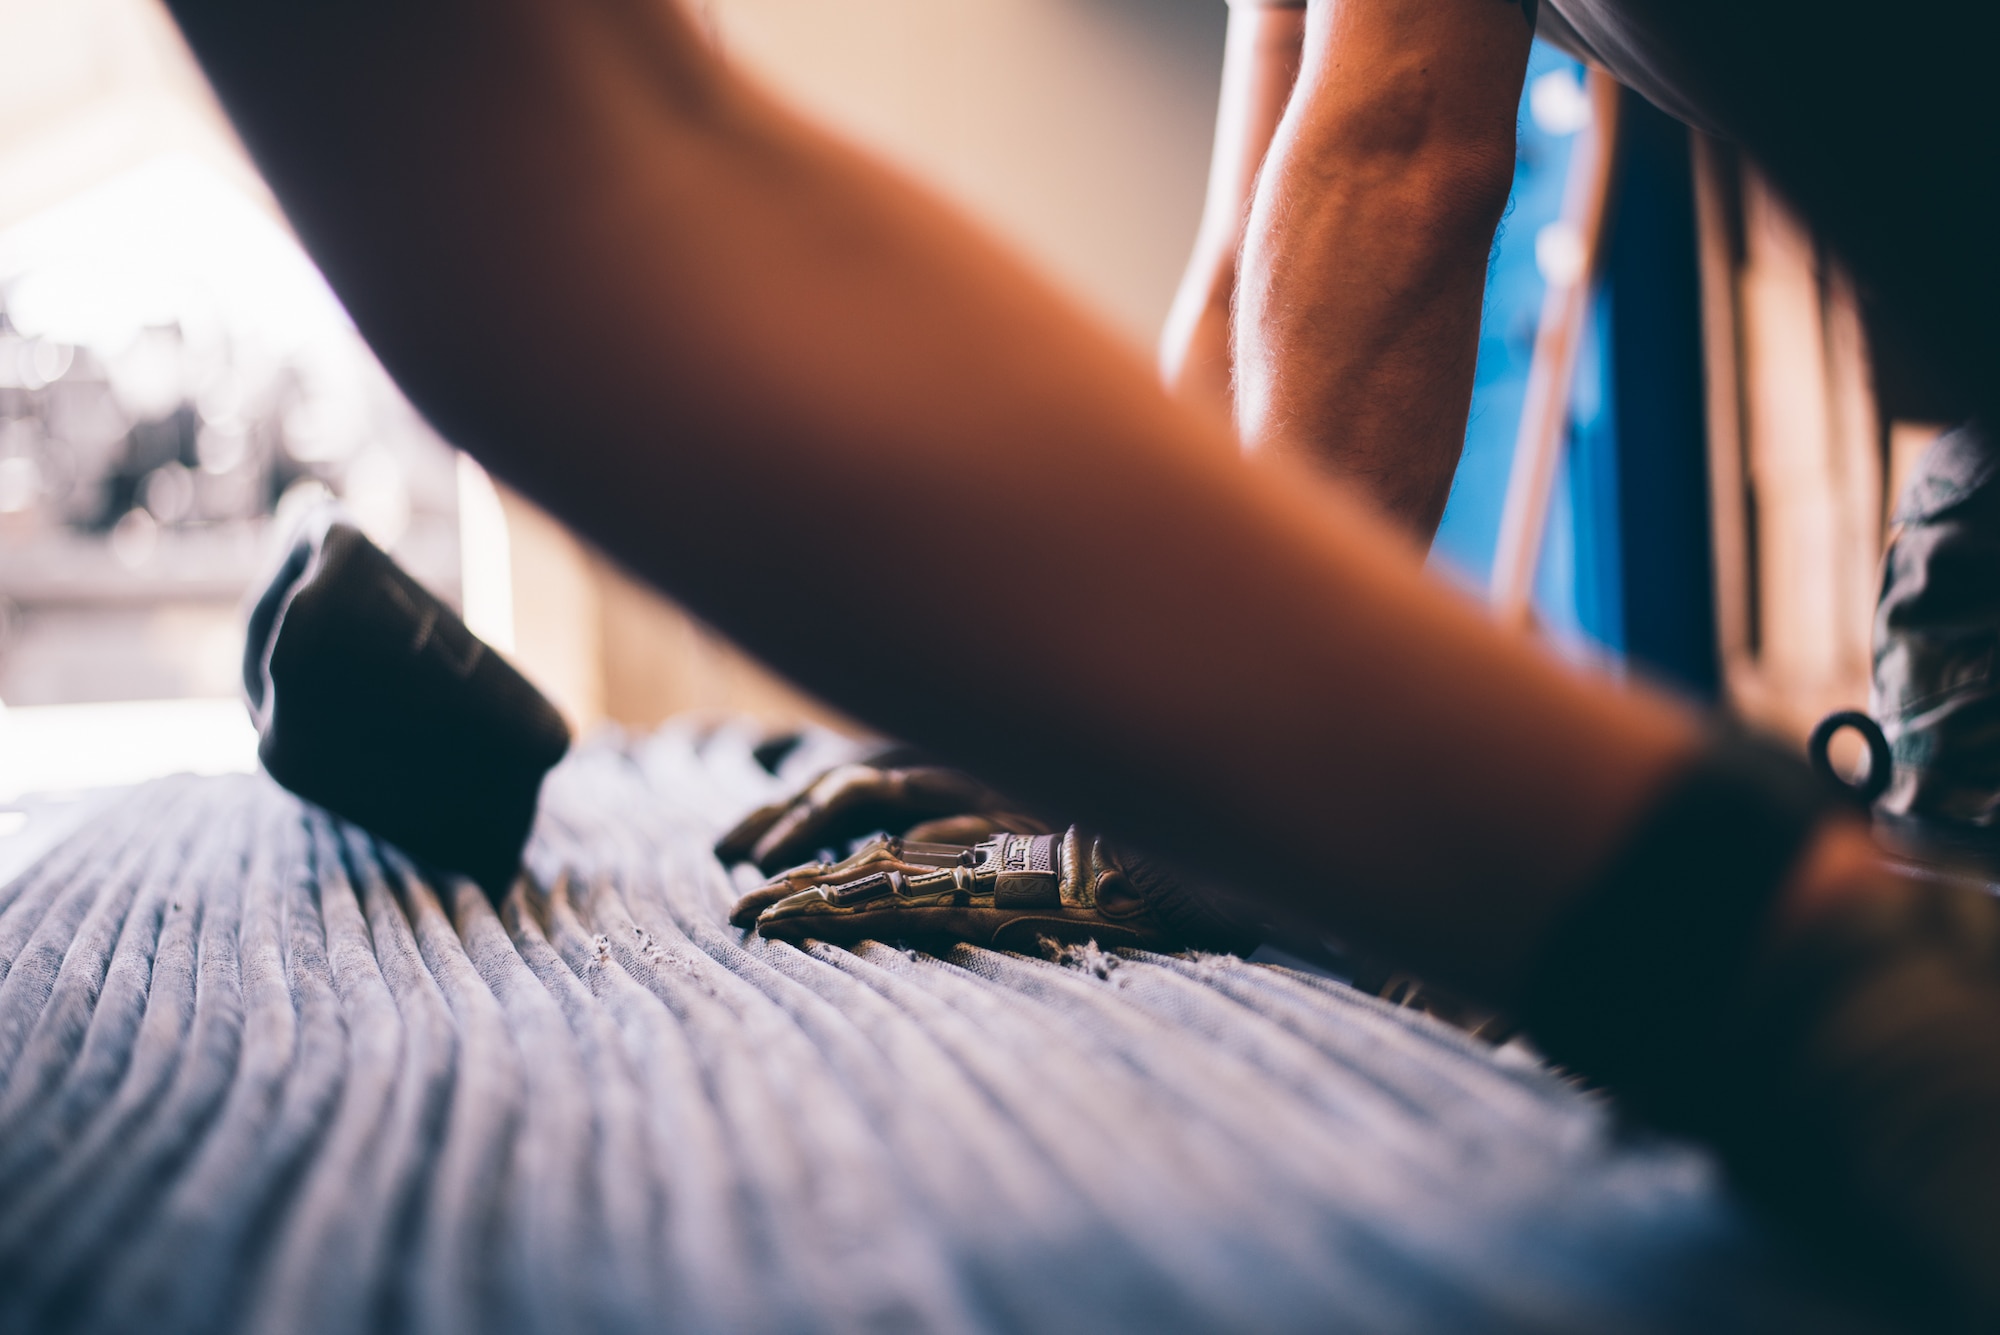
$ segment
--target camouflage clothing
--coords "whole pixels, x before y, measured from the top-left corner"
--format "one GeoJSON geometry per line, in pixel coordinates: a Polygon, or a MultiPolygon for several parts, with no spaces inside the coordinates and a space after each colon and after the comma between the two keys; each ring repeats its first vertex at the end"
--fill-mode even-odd
{"type": "Polygon", "coordinates": [[[1928,451],[1905,488],[1893,518],[1900,529],[1888,553],[1876,621],[1871,709],[1893,749],[1894,776],[1878,807],[1886,826],[1923,846],[2000,851],[2000,642],[2000,453],[1975,429],[1963,428],[1945,435],[1928,451]]]}

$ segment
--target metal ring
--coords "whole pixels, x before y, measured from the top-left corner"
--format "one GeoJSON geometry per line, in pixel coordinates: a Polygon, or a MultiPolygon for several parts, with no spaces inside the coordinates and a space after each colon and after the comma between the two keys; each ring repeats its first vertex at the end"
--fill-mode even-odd
{"type": "Polygon", "coordinates": [[[1893,756],[1891,748],[1879,725],[1869,714],[1848,709],[1828,715],[1813,730],[1807,744],[1808,759],[1815,773],[1844,795],[1864,807],[1871,806],[1888,788],[1893,774],[1893,756]],[[1830,745],[1833,738],[1844,729],[1851,729],[1861,735],[1868,749],[1869,761],[1866,773],[1859,781],[1851,782],[1837,772],[1830,760],[1830,745]]]}

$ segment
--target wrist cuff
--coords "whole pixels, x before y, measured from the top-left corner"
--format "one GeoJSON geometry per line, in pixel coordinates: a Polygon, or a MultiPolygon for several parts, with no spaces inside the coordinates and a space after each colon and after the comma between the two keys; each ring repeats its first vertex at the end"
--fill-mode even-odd
{"type": "Polygon", "coordinates": [[[1246,954],[1255,949],[1264,935],[1226,893],[1198,889],[1181,874],[1169,871],[1151,859],[1119,851],[1115,856],[1132,888],[1177,939],[1194,948],[1218,952],[1246,954]]]}
{"type": "Polygon", "coordinates": [[[1722,730],[1646,815],[1605,872],[1560,921],[1530,979],[1521,1010],[1521,1020],[1551,1058],[1612,1088],[1636,1111],[1668,1130],[1704,1132],[1718,1100],[1728,1098],[1725,1050],[1750,967],[1761,946],[1777,894],[1811,834],[1835,805],[1833,796],[1801,759],[1770,743],[1722,730]]]}

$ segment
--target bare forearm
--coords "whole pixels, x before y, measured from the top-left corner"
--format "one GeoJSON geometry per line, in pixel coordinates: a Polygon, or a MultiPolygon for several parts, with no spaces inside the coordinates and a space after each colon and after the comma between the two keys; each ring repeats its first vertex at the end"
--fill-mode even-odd
{"type": "Polygon", "coordinates": [[[1260,179],[1241,264],[1236,330],[1238,421],[1250,446],[1299,453],[1333,475],[1351,479],[1393,519],[1427,542],[1441,516],[1462,443],[1472,384],[1487,258],[1511,179],[1516,109],[1531,34],[1519,8],[1501,0],[1346,0],[1315,4],[1309,20],[1304,67],[1260,179]]]}
{"type": "Polygon", "coordinates": [[[599,1],[326,9],[357,34],[241,34],[218,4],[180,0],[190,32],[301,229],[386,363],[446,431],[628,563],[833,702],[1028,795],[1233,876],[1292,888],[1293,906],[1494,992],[1507,990],[1543,928],[1692,741],[1675,711],[1568,675],[1430,585],[1407,546],[1346,502],[1284,467],[1241,464],[1219,427],[1175,410],[1146,367],[938,204],[779,112],[711,64],[673,18],[599,1]]]}

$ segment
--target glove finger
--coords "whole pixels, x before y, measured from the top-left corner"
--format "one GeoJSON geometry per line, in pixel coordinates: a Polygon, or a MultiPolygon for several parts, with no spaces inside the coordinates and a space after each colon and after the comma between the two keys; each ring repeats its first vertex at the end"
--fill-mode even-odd
{"type": "MultiPolygon", "coordinates": [[[[726,865],[753,860],[770,875],[826,847],[832,841],[822,837],[823,827],[839,819],[847,805],[866,801],[871,791],[887,802],[893,782],[890,771],[872,763],[862,762],[839,765],[822,772],[797,791],[753,811],[717,841],[714,852],[726,865]]],[[[868,829],[859,829],[854,834],[867,834],[868,829]]]]}
{"type": "Polygon", "coordinates": [[[875,831],[901,833],[917,823],[1007,805],[993,790],[962,772],[936,767],[886,770],[867,765],[843,765],[823,776],[766,830],[754,846],[752,860],[769,875],[811,858],[822,849],[834,848],[875,831]]]}
{"type": "Polygon", "coordinates": [[[756,808],[715,842],[714,854],[726,866],[749,861],[757,843],[794,804],[794,796],[756,808]]]}
{"type": "Polygon", "coordinates": [[[781,883],[771,882],[741,897],[730,911],[729,921],[732,926],[739,928],[749,928],[755,925],[760,915],[767,909],[793,892],[781,883]]]}
{"type": "Polygon", "coordinates": [[[880,824],[863,824],[878,813],[891,814],[894,808],[894,785],[887,772],[865,765],[840,765],[827,772],[794,798],[754,843],[749,859],[771,876],[799,863],[811,860],[820,850],[884,827],[880,824]]]}
{"type": "Polygon", "coordinates": [[[751,927],[763,911],[782,900],[816,886],[849,883],[878,872],[894,870],[907,875],[916,875],[954,864],[966,850],[964,845],[890,838],[872,841],[837,863],[815,861],[797,865],[771,878],[767,883],[741,898],[730,914],[732,926],[751,927]]]}

